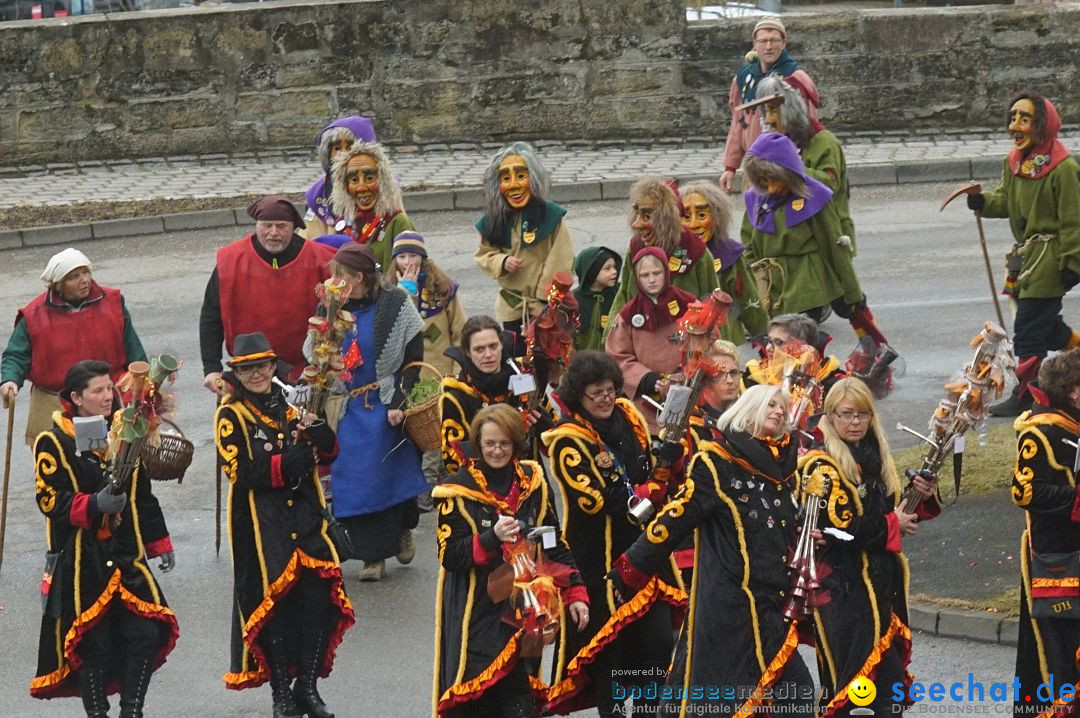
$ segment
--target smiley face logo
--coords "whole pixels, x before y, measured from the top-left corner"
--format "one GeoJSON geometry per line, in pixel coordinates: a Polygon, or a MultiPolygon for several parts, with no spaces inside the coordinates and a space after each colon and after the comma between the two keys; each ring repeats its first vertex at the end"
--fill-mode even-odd
{"type": "Polygon", "coordinates": [[[864,707],[873,702],[876,696],[876,687],[874,683],[865,677],[859,676],[848,685],[848,694],[851,701],[855,705],[864,707]]]}

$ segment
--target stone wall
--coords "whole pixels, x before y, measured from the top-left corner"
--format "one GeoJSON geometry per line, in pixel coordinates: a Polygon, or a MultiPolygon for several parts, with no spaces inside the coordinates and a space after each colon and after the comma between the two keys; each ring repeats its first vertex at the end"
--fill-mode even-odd
{"type": "MultiPolygon", "coordinates": [[[[500,141],[510,138],[615,140],[724,135],[728,119],[726,96],[731,77],[747,48],[752,19],[686,24],[681,0],[546,0],[541,4],[512,0],[275,0],[261,4],[0,24],[0,165],[141,156],[184,155],[308,145],[330,117],[358,113],[374,116],[381,139],[394,143],[500,141]]],[[[1069,81],[1077,71],[1080,9],[1032,7],[862,11],[790,19],[791,49],[817,80],[825,100],[822,115],[836,130],[876,130],[997,125],[1006,96],[1026,83],[1053,96],[1067,121],[1080,115],[1080,87],[1069,81]]]]}

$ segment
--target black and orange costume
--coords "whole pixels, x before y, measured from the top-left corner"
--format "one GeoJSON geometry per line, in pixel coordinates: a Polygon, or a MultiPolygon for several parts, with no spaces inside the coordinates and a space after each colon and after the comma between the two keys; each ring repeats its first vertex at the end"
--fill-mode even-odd
{"type": "MultiPolygon", "coordinates": [[[[810,492],[824,500],[818,519],[818,529],[833,527],[853,536],[848,542],[826,534],[826,543],[817,550],[818,563],[828,568],[819,572],[821,587],[813,619],[820,679],[829,703],[821,706],[822,715],[846,714],[852,708],[848,696],[848,685],[860,676],[882,686],[910,685],[912,678],[906,669],[911,658],[911,634],[907,605],[908,564],[901,550],[900,526],[894,511],[898,499],[883,478],[878,443],[871,432],[859,444],[847,444],[860,470],[860,476],[849,477],[834,458],[821,447],[815,446],[800,459],[800,479],[810,492]]],[[[924,500],[916,512],[920,520],[928,520],[941,512],[935,497],[924,500]]],[[[889,691],[879,692],[872,709],[893,712],[889,691]]]]}
{"type": "Polygon", "coordinates": [[[642,528],[628,521],[628,486],[647,486],[653,477],[648,428],[644,418],[628,399],[619,398],[610,419],[598,423],[572,411],[542,437],[551,460],[552,473],[563,494],[565,536],[590,596],[590,621],[584,633],[569,630],[561,643],[549,700],[548,712],[564,714],[597,704],[601,717],[616,714],[611,671],[637,668],[639,678],[615,676],[619,684],[662,682],[672,647],[672,609],[685,607],[687,597],[679,584],[673,564],[668,564],[660,577],[652,577],[621,606],[604,577],[621,554],[640,536],[642,528]]]}
{"type": "Polygon", "coordinates": [[[1080,687],[1077,664],[1080,659],[1080,599],[1075,563],[1080,549],[1080,497],[1074,472],[1077,448],[1067,443],[1080,440],[1080,410],[1057,410],[1038,405],[1034,409],[1021,415],[1014,424],[1018,434],[1016,463],[1012,486],[1012,501],[1027,512],[1027,527],[1021,538],[1021,560],[1022,576],[1019,632],[1016,662],[1016,675],[1020,682],[1020,696],[1032,696],[1032,703],[1018,702],[1015,715],[1033,715],[1031,705],[1045,702],[1035,689],[1042,683],[1049,683],[1051,673],[1056,687],[1061,686],[1053,706],[1045,703],[1043,716],[1068,714],[1076,701],[1062,703],[1059,698],[1071,683],[1073,696],[1080,687]],[[1033,595],[1047,597],[1056,596],[1060,606],[1071,602],[1071,617],[1051,618],[1033,616],[1033,595]],[[1052,578],[1036,566],[1037,557],[1052,565],[1073,563],[1073,568],[1052,578]]]}
{"type": "MultiPolygon", "coordinates": [[[[459,347],[452,347],[443,352],[463,367],[458,377],[445,377],[442,383],[442,395],[440,400],[442,447],[442,460],[448,472],[455,473],[462,465],[461,449],[457,445],[469,441],[469,428],[478,411],[486,406],[503,403],[519,408],[524,406],[520,398],[509,392],[508,384],[513,371],[504,363],[495,374],[483,374],[459,347]]],[[[509,346],[504,336],[503,357],[507,356],[509,346]]]]}
{"type": "Polygon", "coordinates": [[[275,385],[267,395],[254,395],[240,390],[237,396],[227,397],[216,413],[216,443],[229,482],[228,515],[234,577],[230,671],[223,677],[228,688],[237,690],[259,686],[269,680],[274,692],[275,710],[280,700],[287,704],[292,677],[300,674],[295,689],[300,702],[312,699],[316,680],[331,673],[336,649],[345,631],[355,622],[352,606],[344,591],[339,556],[329,536],[324,516],[325,502],[316,470],[316,449],[321,463],[327,463],[336,452],[336,439],[324,423],[317,437],[314,431],[294,437],[299,417],[286,403],[280,388],[275,385]]]}
{"type": "MultiPolygon", "coordinates": [[[[538,675],[539,667],[520,657],[524,631],[506,620],[509,601],[493,602],[487,591],[489,575],[504,563],[503,547],[492,528],[500,516],[514,516],[528,527],[557,526],[558,519],[541,466],[533,461],[516,461],[499,470],[490,469],[478,461],[467,457],[463,466],[445,482],[433,489],[433,496],[438,502],[437,544],[441,567],[437,588],[435,678],[432,703],[434,716],[505,716],[509,718],[533,718],[546,699],[547,686],[538,675]]],[[[588,599],[567,544],[560,536],[553,547],[545,550],[546,558],[571,570],[569,584],[560,590],[563,605],[588,599]]]]}
{"type": "Polygon", "coordinates": [[[127,500],[115,529],[108,529],[93,497],[107,485],[103,452],[87,451],[77,454],[72,416],[57,410],[53,415],[53,428],[40,434],[35,441],[36,497],[39,510],[46,516],[49,553],[58,554],[41,629],[36,676],[31,683],[30,694],[38,699],[82,695],[89,716],[104,716],[108,710],[106,695],[121,691],[121,716],[140,717],[151,674],[163,664],[178,638],[178,625],[146,560],[173,550],[160,505],[151,490],[149,478],[137,467],[127,488],[127,500]]]}
{"type": "Polygon", "coordinates": [[[747,716],[769,700],[769,690],[780,681],[796,684],[785,700],[809,707],[813,702],[813,686],[808,670],[796,650],[799,641],[796,626],[783,619],[783,607],[791,584],[787,564],[796,529],[796,508],[793,500],[796,446],[787,436],[782,441],[760,440],[741,432],[714,433],[714,441],[702,442],[700,452],[692,458],[687,480],[676,498],[668,503],[646,529],[643,535],[616,561],[617,583],[632,590],[648,582],[688,534],[694,533],[696,555],[686,632],[686,650],[678,652],[663,696],[665,715],[687,716],[711,710],[733,716],[740,707],[747,716]]]}

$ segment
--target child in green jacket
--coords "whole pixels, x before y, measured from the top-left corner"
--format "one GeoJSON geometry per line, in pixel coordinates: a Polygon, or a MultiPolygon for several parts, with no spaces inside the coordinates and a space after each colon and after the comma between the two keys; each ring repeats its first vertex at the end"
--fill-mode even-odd
{"type": "Polygon", "coordinates": [[[575,337],[575,349],[603,350],[603,336],[607,327],[609,313],[617,291],[617,286],[622,260],[621,256],[615,251],[603,246],[592,246],[582,250],[574,259],[573,268],[579,285],[572,291],[579,304],[580,327],[575,337]]]}

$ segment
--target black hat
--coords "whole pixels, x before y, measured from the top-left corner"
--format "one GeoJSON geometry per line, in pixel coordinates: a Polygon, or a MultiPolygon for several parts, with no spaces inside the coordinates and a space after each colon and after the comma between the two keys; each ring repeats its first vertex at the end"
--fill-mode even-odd
{"type": "Polygon", "coordinates": [[[277,355],[272,349],[266,336],[260,332],[236,335],[233,344],[233,357],[226,363],[231,367],[247,366],[266,362],[277,359],[277,355]]]}

